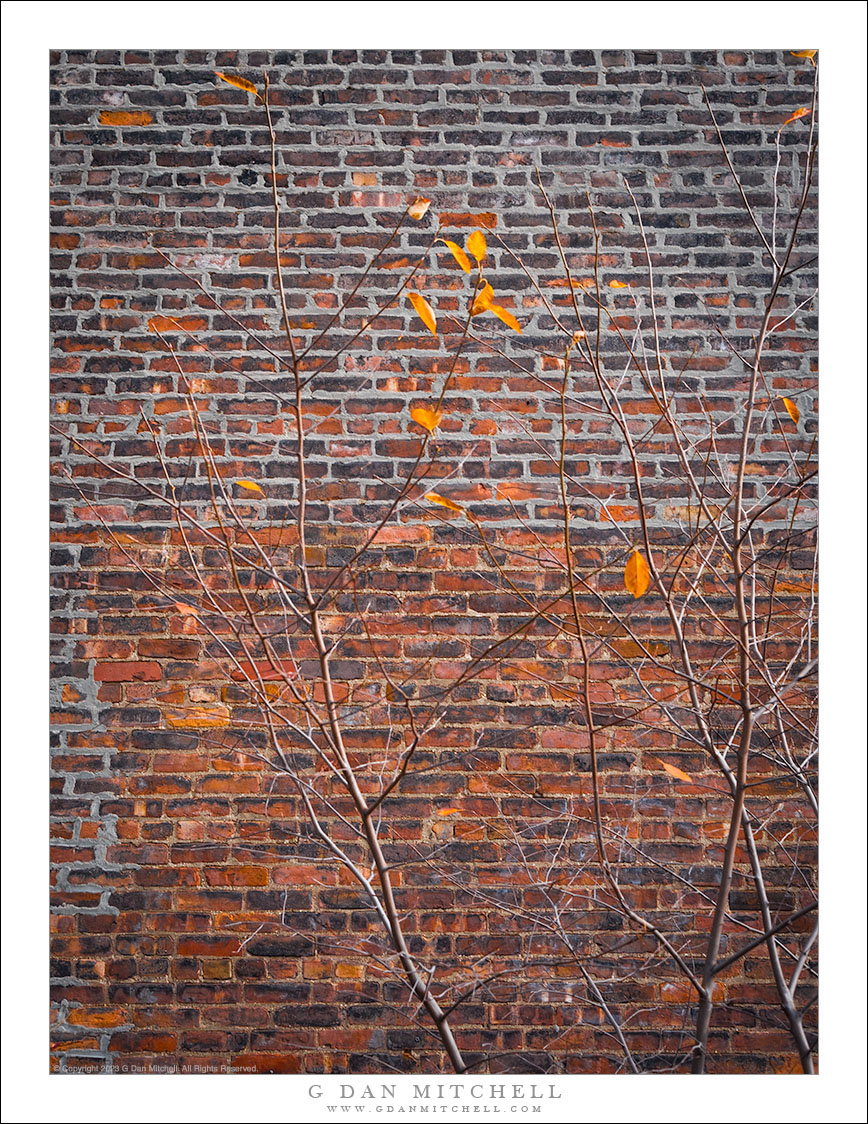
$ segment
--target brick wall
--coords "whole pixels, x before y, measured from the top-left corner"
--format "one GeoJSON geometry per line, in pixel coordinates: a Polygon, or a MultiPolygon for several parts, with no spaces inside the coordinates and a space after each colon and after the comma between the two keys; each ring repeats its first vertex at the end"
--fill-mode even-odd
{"type": "MultiPolygon", "coordinates": [[[[431,214],[402,228],[386,260],[329,340],[346,351],[321,376],[311,411],[323,419],[310,443],[314,565],[335,567],[387,507],[419,444],[407,407],[426,402],[449,366],[449,348],[422,329],[402,300],[356,343],[351,332],[390,292],[402,264],[421,254],[438,215],[448,239],[487,230],[494,286],[523,325],[522,336],[464,350],[447,397],[435,475],[448,477],[448,493],[515,546],[557,539],[557,479],[549,462],[559,405],[539,384],[552,327],[510,249],[563,304],[560,264],[534,175],[539,170],[579,270],[592,268],[588,190],[604,237],[602,269],[627,287],[646,284],[642,244],[625,179],[636,194],[653,254],[663,345],[673,372],[692,356],[690,377],[720,417],[734,408],[744,383],[705,306],[740,347],[749,348],[768,271],[701,100],[705,86],[744,184],[768,216],[778,127],[810,98],[813,68],[787,51],[65,51],[52,52],[52,422],[143,483],[158,479],[142,412],[164,435],[167,456],[181,464],[191,453],[189,418],[173,360],[148,327],[149,317],[175,316],[190,334],[179,346],[227,473],[260,481],[269,498],[259,517],[279,528],[294,511],[291,419],[280,399],[290,384],[191,278],[270,340],[279,338],[271,280],[271,189],[266,121],[248,93],[215,80],[214,70],[272,81],[289,311],[309,341],[360,276],[409,199],[431,198],[431,214]],[[526,340],[538,343],[537,364],[521,371],[526,340]]],[[[165,510],[56,433],[53,506],[52,886],[54,1067],[233,1063],[267,1071],[432,1071],[444,1066],[438,1046],[407,1020],[402,990],[350,947],[370,922],[350,884],[319,862],[288,787],[237,753],[239,688],[200,632],[134,566],[181,574],[184,559],[165,510]]],[[[588,792],[587,738],[577,717],[536,678],[504,666],[464,690],[425,747],[427,771],[408,780],[393,811],[396,837],[427,843],[441,838],[447,804],[465,832],[450,853],[463,878],[490,886],[517,876],[489,830],[496,820],[523,825],[588,792]]],[[[420,666],[434,685],[461,673],[480,642],[508,630],[522,609],[459,519],[432,519],[410,504],[378,539],[363,575],[381,659],[420,666]]],[[[648,764],[652,748],[696,776],[709,764],[673,740],[645,742],[627,729],[614,736],[601,760],[610,815],[638,826],[650,861],[625,863],[624,880],[661,917],[674,908],[655,862],[672,863],[711,893],[719,864],[721,805],[707,790],[686,792],[648,764]]],[[[458,1026],[474,1058],[494,1049],[514,1071],[614,1072],[624,1059],[571,971],[563,968],[462,1008],[458,1026]]],[[[602,904],[583,921],[620,1017],[631,1021],[646,1069],[679,1065],[691,1003],[682,981],[643,946],[620,975],[601,951],[625,922],[602,904]]],[[[401,884],[413,939],[433,957],[463,963],[488,950],[519,964],[530,954],[526,928],[422,868],[401,884]]],[[[717,1071],[762,1072],[784,1068],[793,1055],[761,950],[728,979],[713,1031],[717,1071]]],[[[612,518],[635,537],[637,518],[622,442],[590,421],[576,427],[568,468],[587,489],[572,518],[592,562],[613,545],[612,518]]],[[[807,453],[815,427],[815,320],[810,310],[777,333],[765,365],[772,391],[798,400],[801,422],[788,444],[807,453]]],[[[795,910],[812,890],[812,835],[786,794],[769,802],[772,828],[799,840],[803,885],[780,863],[776,907],[795,910]]],[[[465,274],[433,253],[419,283],[440,314],[458,310],[465,274]]],[[[336,660],[336,677],[356,701],[381,678],[370,649],[358,642],[336,660]]],[[[649,455],[650,521],[662,529],[679,517],[664,457],[649,455]]],[[[792,125],[781,140],[782,206],[792,207],[802,136],[792,125]]],[[[774,473],[786,446],[770,416],[757,448],[757,469],[774,473]]],[[[538,642],[519,653],[559,679],[568,663],[538,642]]],[[[731,906],[746,924],[757,924],[747,879],[735,881],[731,906]]],[[[200,468],[188,482],[190,503],[207,512],[208,491],[200,468]]],[[[600,681],[597,703],[615,709],[619,684],[600,681]]],[[[373,747],[378,729],[356,725],[354,747],[373,747]]],[[[702,900],[692,901],[687,927],[703,928],[702,900]]],[[[585,842],[576,838],[568,862],[582,864],[585,842]]],[[[539,592],[547,580],[531,567],[524,577],[539,592]]],[[[814,278],[800,276],[799,299],[809,299],[814,278]]],[[[806,550],[789,564],[810,568],[806,550]]]]}

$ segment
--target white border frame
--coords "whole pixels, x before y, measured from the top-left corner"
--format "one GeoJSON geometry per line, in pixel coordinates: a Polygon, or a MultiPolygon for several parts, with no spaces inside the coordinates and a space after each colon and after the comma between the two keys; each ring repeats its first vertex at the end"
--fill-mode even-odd
{"type": "Polygon", "coordinates": [[[280,1077],[248,1084],[246,1077],[126,1077],[121,1088],[111,1076],[48,1077],[46,1060],[47,870],[45,709],[48,650],[46,631],[47,465],[46,393],[48,145],[47,53],[51,47],[202,46],[203,34],[222,47],[283,38],[294,47],[474,46],[555,45],[700,49],[709,45],[760,48],[792,39],[794,50],[813,45],[821,51],[822,148],[821,159],[821,552],[821,736],[824,748],[821,854],[822,965],[820,1075],[810,1081],[795,1077],[706,1077],[702,1087],[684,1076],[559,1078],[568,1095],[534,1119],[563,1120],[732,1122],[736,1120],[864,1122],[866,897],[859,883],[865,834],[865,651],[865,561],[864,485],[866,413],[865,386],[865,4],[858,2],[652,3],[414,3],[42,3],[5,1],[2,5],[3,39],[3,435],[4,499],[8,526],[3,545],[3,744],[4,874],[3,952],[6,958],[3,1047],[4,1121],[272,1120],[303,1113],[306,1120],[330,1118],[306,1090],[317,1077],[280,1077]]]}

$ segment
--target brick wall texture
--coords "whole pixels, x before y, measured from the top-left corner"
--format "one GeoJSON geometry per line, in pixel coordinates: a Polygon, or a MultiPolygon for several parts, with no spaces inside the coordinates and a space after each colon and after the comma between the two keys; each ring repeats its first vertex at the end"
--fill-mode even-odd
{"type": "MultiPolygon", "coordinates": [[[[435,401],[458,340],[446,330],[469,282],[442,245],[427,251],[436,224],[460,246],[475,228],[488,234],[487,278],[522,326],[521,338],[490,316],[454,366],[434,447],[437,488],[490,527],[493,543],[526,551],[508,562],[515,583],[537,599],[563,580],[532,561],[542,547],[558,550],[558,359],[541,293],[566,312],[569,298],[536,173],[538,168],[579,274],[592,270],[589,192],[601,232],[605,291],[628,337],[648,281],[631,185],[653,255],[661,342],[668,368],[719,418],[737,410],[745,373],[714,323],[748,354],[768,285],[767,261],[723,158],[701,93],[704,86],[745,187],[768,218],[777,157],[782,211],[791,222],[808,123],[781,124],[811,100],[814,67],[788,50],[451,50],[58,50],[51,53],[52,760],[51,773],[52,1067],[57,1071],[228,1065],[268,1072],[448,1072],[445,1055],[390,966],[368,903],[309,833],[292,786],[269,766],[240,682],[210,636],[147,579],[156,572],[194,593],[191,569],[168,512],[148,426],[153,427],[191,510],[214,517],[178,369],[190,380],[223,473],[261,485],[240,498],[288,567],[296,499],[290,378],[238,324],[254,327],[262,344],[283,347],[273,280],[269,136],[262,107],[214,71],[271,81],[287,300],[299,339],[311,342],[361,276],[408,201],[425,196],[432,208],[419,222],[407,221],[326,342],[341,354],[320,373],[308,399],[309,559],[319,582],[342,564],[392,502],[425,436],[408,410],[435,401]],[[445,325],[435,338],[402,296],[366,334],[353,335],[426,251],[416,281],[445,325]],[[157,316],[176,318],[179,364],[147,324],[157,316]],[[534,290],[513,252],[540,283],[534,290]]],[[[518,651],[458,688],[388,807],[383,831],[409,939],[421,962],[464,984],[498,966],[503,975],[455,1010],[455,1035],[478,1071],[609,1073],[630,1068],[605,1012],[553,936],[519,914],[529,838],[549,880],[593,874],[588,733],[570,689],[576,658],[542,628],[518,651]]],[[[459,513],[403,503],[357,569],[370,635],[350,626],[332,660],[352,753],[374,755],[384,740],[384,665],[413,692],[453,687],[481,645],[508,633],[527,609],[459,513]]],[[[606,825],[634,843],[612,856],[629,897],[684,948],[708,930],[730,806],[712,761],[676,731],[607,725],[598,765],[606,825]],[[694,779],[689,786],[659,768],[661,756],[694,779]]],[[[671,961],[600,892],[588,893],[571,928],[641,1070],[687,1069],[696,998],[671,961]]],[[[623,542],[637,542],[638,516],[624,444],[609,424],[577,414],[568,452],[576,549],[590,567],[621,558],[607,581],[622,593],[623,542]]],[[[721,978],[709,1045],[712,1072],[781,1073],[795,1054],[762,944],[721,978]]],[[[798,402],[799,422],[782,432],[779,409],[758,423],[750,489],[791,454],[806,458],[816,429],[816,320],[810,267],[792,282],[801,311],[776,333],[766,355],[764,396],[798,402]]],[[[807,906],[815,894],[813,824],[795,791],[771,783],[752,794],[775,918],[807,906]]],[[[650,525],[662,534],[688,515],[671,456],[652,445],[642,459],[650,525]]],[[[762,929],[747,856],[738,852],[721,955],[762,929]]],[[[768,519],[806,529],[785,560],[790,592],[812,577],[811,503],[768,519]]],[[[591,687],[600,722],[619,720],[619,681],[604,660],[591,687]]],[[[669,657],[659,604],[640,602],[635,620],[669,657]]],[[[809,1034],[815,1033],[813,952],[799,992],[809,1034]]],[[[655,424],[645,396],[627,387],[628,410],[641,425],[655,424]]],[[[806,207],[804,243],[815,245],[814,194],[806,207]]],[[[218,565],[200,542],[204,567],[219,589],[218,565]]],[[[604,331],[607,353],[624,342],[604,331]]],[[[810,932],[810,913],[790,931],[810,932]]]]}

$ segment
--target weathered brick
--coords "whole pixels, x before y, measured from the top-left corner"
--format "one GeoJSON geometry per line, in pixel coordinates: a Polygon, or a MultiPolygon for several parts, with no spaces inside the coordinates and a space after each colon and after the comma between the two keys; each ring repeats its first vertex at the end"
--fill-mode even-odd
{"type": "MultiPolygon", "coordinates": [[[[656,308],[671,375],[721,418],[739,413],[744,375],[709,323],[708,309],[746,355],[760,324],[768,264],[718,149],[699,87],[705,87],[750,195],[768,212],[779,127],[810,98],[811,64],[785,50],[152,50],[52,51],[51,419],[84,446],[53,437],[52,455],[73,477],[55,476],[52,500],[52,762],[53,1050],[59,1070],[82,1050],[103,1070],[113,1055],[145,1064],[189,1057],[276,1072],[373,1072],[442,1072],[443,1056],[399,1016],[407,992],[352,947],[377,928],[365,896],[321,856],[286,777],[267,766],[272,750],[245,681],[252,675],[278,707],[291,706],[289,684],[317,669],[307,641],[269,661],[256,650],[234,667],[190,611],[198,587],[185,544],[159,496],[166,485],[150,441],[154,426],[175,488],[199,515],[213,504],[207,475],[190,465],[197,449],[179,366],[194,391],[234,504],[268,515],[260,540],[294,582],[295,446],[289,374],[238,328],[237,317],[281,353],[272,267],[268,129],[248,93],[216,80],[214,71],[271,77],[282,199],[282,263],[290,312],[303,347],[327,332],[303,367],[310,374],[332,349],[347,348],[317,375],[309,402],[309,559],[319,582],[361,546],[421,447],[409,408],[434,402],[447,372],[453,373],[427,487],[470,509],[501,547],[524,552],[507,572],[521,594],[552,597],[564,592],[560,573],[527,560],[564,557],[556,466],[561,363],[549,312],[509,252],[527,262],[552,310],[573,324],[572,304],[536,171],[558,213],[584,316],[594,318],[591,198],[603,238],[602,283],[614,315],[600,345],[615,378],[624,372],[618,334],[635,330],[637,301],[650,345],[646,264],[627,181],[637,196],[657,273],[656,308]],[[509,341],[491,314],[473,319],[479,338],[451,368],[466,275],[440,244],[415,279],[438,312],[439,336],[423,333],[403,297],[384,314],[371,338],[351,337],[427,247],[438,225],[461,246],[475,229],[487,233],[486,276],[523,331],[509,341]],[[328,322],[385,240],[396,212],[420,195],[433,201],[424,219],[405,225],[339,324],[328,322]],[[223,309],[167,263],[160,250],[206,287],[223,309]],[[111,471],[125,471],[159,495],[141,493],[111,471]],[[172,575],[171,588],[154,589],[151,571],[172,575]],[[233,485],[254,479],[268,498],[233,485]],[[176,355],[147,327],[152,317],[176,355]]],[[[592,771],[577,652],[541,625],[477,678],[462,681],[390,806],[386,837],[410,944],[425,963],[560,955],[551,934],[529,935],[506,905],[531,904],[575,878],[577,921],[619,1016],[653,1069],[682,1067],[693,992],[670,966],[652,973],[653,942],[592,893],[593,834],[562,843],[566,809],[587,818],[592,771]],[[422,846],[449,844],[458,885],[409,860],[422,846]],[[557,864],[540,863],[534,887],[516,865],[514,827],[557,864]]],[[[418,502],[379,533],[356,580],[374,625],[374,640],[351,628],[332,660],[338,705],[357,715],[345,730],[348,753],[376,759],[388,737],[400,742],[403,707],[455,682],[484,643],[519,627],[525,607],[462,514],[418,502]],[[384,664],[393,670],[389,714],[372,711],[383,700],[384,664]]],[[[618,878],[632,900],[692,951],[709,927],[708,895],[718,886],[729,806],[703,752],[662,726],[634,729],[625,722],[626,669],[657,660],[649,691],[668,690],[677,650],[660,611],[634,605],[635,632],[607,635],[592,597],[578,593],[589,636],[605,644],[588,694],[607,742],[596,758],[605,826],[623,833],[618,878]],[[660,761],[692,776],[677,784],[660,761]]],[[[641,514],[665,530],[700,519],[693,498],[672,491],[678,463],[659,436],[660,414],[641,379],[624,394],[626,425],[648,435],[646,512],[636,504],[622,436],[586,415],[567,445],[564,470],[584,488],[572,512],[578,562],[596,569],[640,535],[641,514]]],[[[547,999],[534,976],[462,1005],[454,1017],[475,1058],[501,1050],[542,1071],[613,1073],[623,1059],[568,961],[554,969],[547,999]]],[[[816,427],[814,317],[781,326],[766,358],[762,432],[746,494],[759,500],[764,476],[789,471],[789,454],[806,455],[816,427]],[[772,395],[798,396],[801,423],[781,432],[772,395]]],[[[727,975],[712,1034],[719,1072],[777,1072],[790,1047],[761,949],[727,975]]],[[[757,767],[755,799],[775,802],[759,840],[764,862],[783,838],[813,871],[817,836],[780,780],[757,767]]],[[[809,588],[815,553],[796,540],[776,581],[781,614],[809,588]]],[[[753,927],[758,905],[742,847],[728,904],[753,927]]],[[[774,910],[787,911],[807,898],[778,858],[767,879],[774,910]]],[[[194,541],[213,594],[235,598],[220,550],[194,541]]],[[[781,132],[782,197],[795,191],[796,122],[781,132]]],[[[716,738],[727,731],[723,680],[708,713],[716,738]]],[[[727,590],[709,588],[707,611],[724,612],[727,590]]],[[[601,587],[632,602],[614,569],[601,587]]],[[[732,426],[716,448],[725,457],[738,442],[732,426]]],[[[736,924],[726,931],[724,955],[744,937],[736,924]]],[[[809,269],[796,292],[807,299],[816,280],[809,269]]],[[[717,659],[713,638],[703,638],[699,658],[717,659]]],[[[244,588],[262,590],[252,566],[244,588]]],[[[293,748],[313,768],[309,745],[293,748]]]]}

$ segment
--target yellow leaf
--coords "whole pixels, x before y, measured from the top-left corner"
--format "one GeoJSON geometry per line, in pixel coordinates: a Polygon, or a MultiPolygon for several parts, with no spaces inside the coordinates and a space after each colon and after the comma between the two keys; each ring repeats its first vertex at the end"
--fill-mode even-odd
{"type": "Polygon", "coordinates": [[[790,399],[784,396],[781,401],[795,425],[798,425],[800,418],[800,412],[797,405],[790,399]]]}
{"type": "Polygon", "coordinates": [[[811,111],[809,107],[801,107],[792,113],[784,122],[781,128],[792,122],[808,115],[810,115],[811,111]]]}
{"type": "Polygon", "coordinates": [[[650,583],[650,572],[644,556],[637,549],[627,562],[624,572],[624,583],[626,588],[637,599],[645,593],[650,583]]]}
{"type": "Polygon", "coordinates": [[[675,779],[692,783],[692,778],[686,773],[674,766],[660,760],[660,763],[665,772],[675,779]]]}
{"type": "Polygon", "coordinates": [[[447,498],[433,492],[426,494],[425,498],[430,502],[442,506],[446,508],[463,514],[465,510],[462,506],[447,498]]]}
{"type": "Polygon", "coordinates": [[[235,482],[244,489],[264,495],[262,488],[258,484],[253,481],[247,480],[239,480],[235,482]]]}
{"type": "Polygon", "coordinates": [[[254,94],[260,100],[262,100],[260,95],[255,85],[247,80],[240,77],[228,75],[215,71],[216,76],[231,85],[238,88],[254,94]]]}
{"type": "Polygon", "coordinates": [[[489,310],[510,327],[521,334],[521,328],[515,317],[505,308],[492,302],[489,306],[489,310]]]}
{"type": "Polygon", "coordinates": [[[472,268],[469,260],[463,249],[459,245],[453,241],[448,240],[444,240],[444,244],[448,247],[454,258],[466,273],[470,273],[472,268]]]}
{"type": "Polygon", "coordinates": [[[477,263],[481,263],[486,256],[487,248],[487,243],[484,235],[481,230],[475,230],[468,238],[466,242],[466,247],[470,254],[476,259],[477,263]]]}
{"type": "Polygon", "coordinates": [[[802,58],[806,58],[810,60],[812,66],[816,66],[815,57],[817,53],[816,49],[812,50],[793,51],[789,52],[795,57],[802,58]]]}
{"type": "Polygon", "coordinates": [[[486,282],[476,295],[471,308],[471,316],[476,316],[482,314],[490,308],[493,300],[493,290],[490,283],[486,282]]]}
{"type": "Polygon", "coordinates": [[[198,613],[192,606],[179,602],[175,602],[174,606],[180,615],[187,616],[198,618],[198,613]]]}
{"type": "Polygon", "coordinates": [[[412,203],[408,209],[408,213],[411,218],[418,221],[422,219],[427,212],[431,204],[431,200],[426,198],[418,198],[412,203]]]}
{"type": "Polygon", "coordinates": [[[432,433],[442,421],[443,415],[440,410],[422,407],[418,407],[411,410],[411,418],[425,429],[432,433]]]}
{"type": "Polygon", "coordinates": [[[622,282],[617,280],[613,280],[609,282],[609,287],[613,289],[622,289],[628,287],[627,283],[622,282]]]}
{"type": "Polygon", "coordinates": [[[409,292],[408,298],[422,321],[429,330],[436,336],[436,320],[435,315],[430,305],[425,298],[419,294],[414,292],[409,292]]]}

